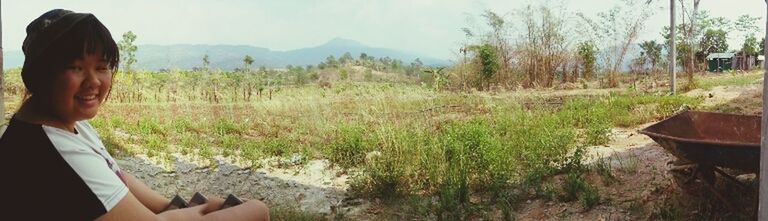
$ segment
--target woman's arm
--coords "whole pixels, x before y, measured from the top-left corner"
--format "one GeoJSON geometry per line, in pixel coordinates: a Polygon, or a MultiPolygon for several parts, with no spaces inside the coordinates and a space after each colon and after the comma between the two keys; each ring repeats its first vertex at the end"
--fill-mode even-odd
{"type": "Polygon", "coordinates": [[[126,181],[126,184],[131,192],[139,202],[154,213],[158,214],[164,211],[171,201],[150,188],[138,179],[133,176],[127,172],[123,171],[123,175],[126,181]]]}
{"type": "Polygon", "coordinates": [[[182,209],[168,211],[160,214],[156,214],[143,205],[130,191],[126,196],[118,202],[118,204],[105,214],[95,220],[98,221],[123,221],[130,220],[163,221],[186,220],[194,221],[197,220],[204,220],[202,211],[203,213],[204,205],[182,209]]]}
{"type": "MultiPolygon", "coordinates": [[[[268,208],[263,202],[256,200],[249,200],[240,205],[228,208],[223,210],[219,210],[223,204],[224,200],[220,198],[209,198],[208,202],[204,204],[183,209],[179,209],[167,211],[163,211],[168,205],[170,201],[155,191],[151,189],[138,179],[128,173],[124,173],[125,178],[130,192],[115,208],[117,208],[126,201],[129,213],[117,217],[132,217],[131,213],[141,214],[141,209],[157,215],[157,220],[255,220],[264,221],[269,220],[269,212],[268,208]],[[135,201],[135,204],[129,202],[135,201]],[[142,208],[134,208],[138,206],[142,208]]],[[[129,220],[156,220],[143,218],[139,217],[128,219],[129,220]]],[[[120,211],[114,211],[117,213],[123,213],[120,211]]],[[[108,214],[113,212],[111,210],[108,214]]],[[[112,219],[105,219],[111,221],[112,219]]]]}
{"type": "Polygon", "coordinates": [[[258,221],[269,221],[269,211],[265,204],[257,200],[251,200],[237,206],[209,213],[204,215],[205,210],[212,207],[212,204],[204,204],[188,208],[171,210],[156,214],[151,211],[140,202],[132,193],[128,193],[117,205],[104,215],[98,218],[97,221],[121,221],[125,220],[168,221],[182,220],[186,221],[207,220],[230,220],[235,221],[239,220],[258,221]]]}

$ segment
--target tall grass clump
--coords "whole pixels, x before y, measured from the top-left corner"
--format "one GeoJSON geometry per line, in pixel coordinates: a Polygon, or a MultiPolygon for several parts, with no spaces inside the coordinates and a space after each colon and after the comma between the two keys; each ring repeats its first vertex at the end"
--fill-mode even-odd
{"type": "Polygon", "coordinates": [[[439,218],[444,220],[451,218],[457,219],[463,215],[467,215],[470,193],[474,190],[481,190],[496,185],[504,185],[491,183],[491,181],[499,181],[504,182],[505,178],[495,177],[501,175],[493,172],[502,170],[492,170],[491,167],[498,166],[500,158],[493,154],[504,154],[500,148],[500,141],[486,120],[475,119],[465,122],[458,122],[447,126],[442,132],[436,146],[441,153],[433,160],[439,160],[445,163],[432,169],[433,177],[437,178],[434,182],[437,188],[437,192],[440,209],[439,218]]]}
{"type": "Polygon", "coordinates": [[[335,137],[328,149],[327,154],[329,161],[344,168],[348,168],[356,166],[360,164],[364,161],[366,153],[372,149],[369,145],[364,136],[365,128],[355,125],[340,123],[335,131],[335,137]]]}

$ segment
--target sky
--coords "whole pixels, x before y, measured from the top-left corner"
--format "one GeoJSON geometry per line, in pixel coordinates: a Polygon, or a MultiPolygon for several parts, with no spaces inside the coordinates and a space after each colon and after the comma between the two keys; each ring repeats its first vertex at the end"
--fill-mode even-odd
{"type": "MultiPolygon", "coordinates": [[[[622,0],[119,0],[88,1],[84,0],[7,0],[1,2],[2,12],[2,41],[4,50],[20,50],[25,34],[26,25],[41,14],[51,9],[60,8],[95,14],[111,31],[117,41],[125,31],[132,31],[138,36],[136,44],[213,44],[248,45],[276,50],[287,50],[317,46],[337,37],[355,40],[369,46],[397,49],[442,59],[454,59],[461,45],[466,39],[461,27],[482,27],[482,19],[479,15],[486,10],[491,10],[509,20],[519,19],[515,12],[526,5],[548,1],[563,5],[568,15],[579,11],[590,17],[619,4],[622,0]]],[[[701,0],[700,10],[708,10],[712,16],[720,16],[735,20],[739,15],[746,14],[762,18],[758,26],[764,29],[765,25],[766,3],[762,0],[701,0]]],[[[660,32],[662,27],[669,24],[669,0],[656,0],[653,12],[640,36],[640,40],[661,40],[660,32]]],[[[741,40],[732,38],[728,40],[732,48],[741,44],[741,40]]],[[[568,20],[579,19],[569,15],[568,20]]]]}

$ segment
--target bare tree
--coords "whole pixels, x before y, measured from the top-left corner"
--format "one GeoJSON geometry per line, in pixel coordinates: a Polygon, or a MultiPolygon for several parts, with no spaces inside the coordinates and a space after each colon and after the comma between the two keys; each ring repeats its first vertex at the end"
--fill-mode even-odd
{"type": "Polygon", "coordinates": [[[565,16],[556,14],[562,11],[556,11],[546,6],[533,7],[529,6],[519,13],[520,18],[526,29],[522,33],[519,39],[516,49],[519,65],[526,78],[525,85],[528,86],[540,85],[548,87],[553,84],[557,70],[563,65],[569,52],[569,42],[567,36],[568,30],[566,24],[565,16]]]}
{"type": "MultiPolygon", "coordinates": [[[[690,67],[691,65],[692,70],[692,72],[696,70],[695,63],[695,54],[697,50],[698,46],[698,45],[695,39],[697,35],[696,33],[697,33],[696,27],[699,21],[698,20],[698,10],[700,2],[700,0],[694,0],[693,4],[694,4],[691,20],[690,31],[689,40],[691,48],[689,52],[690,67]]],[[[693,76],[691,73],[691,80],[693,76]]]]}
{"type": "Polygon", "coordinates": [[[613,87],[618,86],[617,74],[620,72],[625,58],[631,47],[637,39],[644,26],[645,23],[652,13],[648,4],[642,4],[636,1],[628,0],[624,0],[622,5],[618,5],[607,11],[598,13],[598,20],[587,18],[584,14],[578,14],[592,30],[594,34],[603,45],[602,61],[604,70],[608,75],[608,86],[613,87]]]}

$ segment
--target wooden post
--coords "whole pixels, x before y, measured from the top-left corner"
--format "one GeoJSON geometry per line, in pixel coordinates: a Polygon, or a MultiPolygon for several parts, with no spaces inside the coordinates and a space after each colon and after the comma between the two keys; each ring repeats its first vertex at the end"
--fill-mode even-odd
{"type": "MultiPolygon", "coordinates": [[[[759,186],[758,220],[768,220],[768,150],[766,150],[768,143],[768,104],[768,83],[763,82],[762,110],[761,131],[761,146],[760,157],[759,186]]],[[[768,62],[764,62],[764,82],[768,77],[768,62]]],[[[768,42],[764,42],[764,55],[768,55],[768,42]]],[[[766,22],[766,28],[768,28],[768,19],[766,22]]],[[[765,0],[768,8],[768,0],[765,0]]],[[[768,31],[765,35],[768,36],[768,31]]]]}
{"type": "Polygon", "coordinates": [[[675,39],[676,31],[675,0],[670,0],[670,34],[668,38],[669,40],[669,64],[669,71],[671,79],[670,85],[671,87],[671,94],[676,94],[676,74],[675,72],[676,66],[675,62],[676,56],[675,39]]]}

